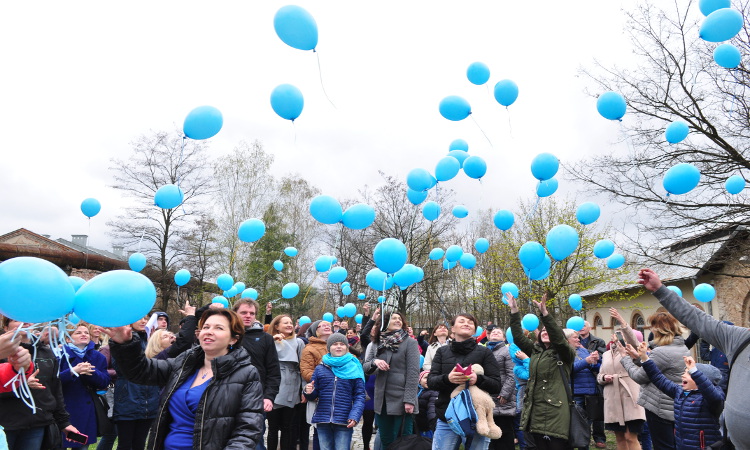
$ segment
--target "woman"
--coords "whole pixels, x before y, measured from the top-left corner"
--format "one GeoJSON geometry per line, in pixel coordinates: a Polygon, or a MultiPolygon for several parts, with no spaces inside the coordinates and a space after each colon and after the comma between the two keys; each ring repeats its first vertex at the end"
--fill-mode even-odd
{"type": "Polygon", "coordinates": [[[374,408],[382,449],[386,449],[398,436],[402,421],[404,422],[404,435],[413,434],[413,414],[418,413],[418,385],[420,354],[417,341],[408,336],[407,325],[401,313],[396,312],[384,315],[385,329],[378,329],[365,359],[364,370],[367,375],[377,374],[375,390],[374,408]]]}
{"type": "Polygon", "coordinates": [[[437,350],[448,343],[448,338],[449,330],[445,323],[438,323],[434,328],[428,343],[429,344],[424,356],[423,370],[429,372],[431,367],[432,361],[437,350]]]}
{"type": "Polygon", "coordinates": [[[267,448],[276,449],[279,443],[279,431],[281,435],[280,441],[282,450],[294,450],[296,437],[298,430],[296,426],[295,406],[301,402],[302,394],[301,390],[302,382],[300,371],[300,360],[302,352],[305,346],[304,342],[296,337],[291,316],[284,314],[274,317],[269,325],[269,332],[273,336],[279,360],[281,375],[281,381],[278,393],[274,400],[273,410],[267,413],[268,427],[267,448]]]}
{"type": "Polygon", "coordinates": [[[348,342],[349,348],[349,352],[353,354],[355,357],[360,358],[362,354],[362,347],[360,343],[360,339],[357,335],[355,328],[348,328],[346,332],[346,337],[348,342]]]}
{"type": "Polygon", "coordinates": [[[87,326],[91,340],[94,344],[94,349],[99,351],[102,346],[106,346],[108,342],[108,337],[106,334],[102,333],[101,328],[93,324],[88,324],[87,326]]]}
{"type": "MultiPolygon", "coordinates": [[[[144,353],[147,358],[152,358],[157,357],[174,343],[176,339],[175,335],[166,329],[157,329],[151,333],[144,353]]],[[[166,353],[158,359],[167,359],[166,353]]]]}
{"type": "Polygon", "coordinates": [[[514,363],[510,355],[508,346],[506,346],[504,333],[501,327],[495,327],[489,334],[486,346],[492,353],[498,363],[500,369],[501,389],[500,394],[494,397],[495,405],[493,416],[495,423],[502,431],[502,437],[491,441],[489,448],[497,450],[511,449],[515,448],[514,439],[514,421],[516,410],[516,395],[514,373],[514,363]]]}
{"type": "Polygon", "coordinates": [[[525,353],[530,356],[529,373],[520,426],[524,433],[531,433],[537,448],[555,450],[568,448],[570,417],[569,403],[564,379],[560,372],[559,366],[564,370],[566,379],[570,380],[570,374],[575,356],[575,352],[566,339],[560,327],[546,308],[546,293],[542,298],[541,302],[531,301],[539,309],[543,326],[538,336],[538,341],[534,342],[525,336],[521,327],[521,320],[516,300],[509,292],[506,296],[511,312],[511,327],[514,343],[525,353]]]}
{"type": "MultiPolygon", "coordinates": [[[[585,409],[585,400],[587,395],[598,395],[598,387],[596,379],[596,375],[601,364],[599,360],[599,356],[597,351],[590,353],[587,348],[583,347],[580,342],[579,333],[571,329],[567,328],[562,331],[571,347],[575,348],[576,354],[571,375],[572,393],[575,402],[585,409]]],[[[590,419],[589,426],[593,423],[590,419]]],[[[582,448],[588,450],[588,446],[582,448]]]]}
{"type": "MultiPolygon", "coordinates": [[[[632,358],[622,358],[620,362],[634,381],[641,385],[638,403],[646,409],[646,419],[654,448],[659,449],[674,449],[674,400],[663,392],[655,385],[651,383],[644,369],[635,364],[632,358]]],[[[653,349],[649,356],[663,374],[672,382],[681,383],[681,377],[685,370],[684,356],[690,356],[690,352],[685,345],[680,324],[671,314],[664,312],[658,312],[649,317],[649,321],[654,338],[649,344],[653,349]]],[[[635,341],[632,330],[624,329],[623,334],[628,343],[635,341]]],[[[637,354],[630,357],[638,358],[637,354]]]]}
{"type": "Polygon", "coordinates": [[[132,382],[165,386],[159,405],[159,414],[150,433],[149,448],[163,448],[172,450],[242,448],[255,448],[262,438],[263,406],[263,392],[257,371],[251,364],[246,350],[238,344],[244,333],[244,326],[238,314],[226,309],[210,309],[199,319],[199,346],[168,360],[147,359],[138,340],[133,337],[129,327],[109,329],[111,351],[115,359],[121,362],[125,374],[132,382]]]}
{"type": "MultiPolygon", "coordinates": [[[[471,314],[458,314],[451,322],[453,341],[439,349],[435,355],[430,372],[427,377],[429,388],[439,392],[438,398],[435,404],[438,419],[433,438],[433,449],[437,450],[458,448],[463,438],[453,432],[446,421],[445,413],[450,401],[450,395],[456,387],[467,382],[480,388],[494,397],[500,393],[502,385],[501,370],[497,361],[490,350],[483,346],[479,345],[473,337],[479,324],[471,314]],[[479,375],[473,372],[469,376],[456,370],[457,363],[464,367],[469,367],[475,364],[482,366],[485,374],[479,375]]],[[[468,450],[486,450],[490,442],[489,438],[475,433],[470,444],[463,442],[468,450]]]]}
{"type": "MultiPolygon", "coordinates": [[[[98,427],[95,407],[93,402],[98,400],[91,397],[98,395],[95,391],[106,389],[110,381],[107,371],[107,365],[106,358],[94,348],[94,344],[90,339],[89,330],[86,324],[79,323],[71,335],[71,343],[64,347],[67,357],[61,358],[59,377],[62,383],[63,393],[66,409],[69,413],[71,423],[83,434],[89,436],[89,443],[93,443],[96,439],[98,427]]],[[[75,448],[87,446],[76,442],[69,442],[64,446],[75,448]]]]}

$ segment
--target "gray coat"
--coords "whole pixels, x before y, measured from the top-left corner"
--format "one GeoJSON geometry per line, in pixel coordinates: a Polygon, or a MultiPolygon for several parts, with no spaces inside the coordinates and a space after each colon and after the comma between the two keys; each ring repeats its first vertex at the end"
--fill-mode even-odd
{"type": "Polygon", "coordinates": [[[418,384],[420,355],[418,343],[415,339],[407,337],[400,345],[396,353],[387,350],[376,356],[377,344],[373,343],[368,350],[363,367],[366,375],[377,374],[375,385],[374,412],[381,414],[385,402],[387,415],[401,415],[405,414],[404,403],[414,404],[414,414],[418,414],[418,384]],[[391,368],[387,371],[380,371],[374,363],[374,359],[383,359],[391,368]]]}
{"type": "Polygon", "coordinates": [[[494,397],[495,405],[493,412],[494,415],[503,416],[515,416],[516,412],[516,394],[514,374],[514,363],[511,358],[508,347],[503,343],[499,343],[491,350],[500,367],[500,373],[502,386],[500,394],[496,397],[494,397]],[[504,398],[507,402],[500,405],[500,398],[504,398]]]}
{"type": "Polygon", "coordinates": [[[281,376],[279,391],[274,401],[274,407],[293,407],[301,401],[301,396],[303,384],[299,363],[305,342],[298,338],[292,339],[287,339],[280,342],[274,342],[279,356],[279,365],[281,376]]]}

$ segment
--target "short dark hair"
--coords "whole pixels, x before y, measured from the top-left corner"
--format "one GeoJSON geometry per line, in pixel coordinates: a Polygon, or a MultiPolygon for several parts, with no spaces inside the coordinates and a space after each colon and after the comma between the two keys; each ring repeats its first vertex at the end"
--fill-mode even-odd
{"type": "Polygon", "coordinates": [[[207,319],[214,315],[221,315],[229,321],[231,336],[237,339],[239,344],[243,337],[245,330],[242,320],[234,311],[223,308],[210,308],[205,312],[203,314],[198,325],[198,330],[202,329],[207,319]]]}
{"type": "Polygon", "coordinates": [[[458,317],[463,317],[468,319],[474,324],[475,330],[475,332],[478,328],[478,322],[476,318],[472,315],[468,313],[460,313],[453,317],[451,321],[451,327],[453,327],[458,317]]]}

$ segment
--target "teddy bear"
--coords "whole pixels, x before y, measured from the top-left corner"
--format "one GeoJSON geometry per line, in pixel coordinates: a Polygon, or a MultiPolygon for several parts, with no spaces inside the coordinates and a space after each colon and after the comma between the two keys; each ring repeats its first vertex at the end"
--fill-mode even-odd
{"type": "MultiPolygon", "coordinates": [[[[478,418],[476,426],[476,432],[480,435],[488,437],[491,439],[499,439],[502,434],[501,429],[494,423],[493,412],[495,404],[490,394],[475,385],[470,385],[469,390],[478,418]]],[[[473,364],[471,368],[473,372],[478,375],[484,375],[484,370],[479,364],[473,364]]],[[[456,396],[465,388],[465,384],[461,384],[455,388],[451,395],[451,399],[456,396]]]]}

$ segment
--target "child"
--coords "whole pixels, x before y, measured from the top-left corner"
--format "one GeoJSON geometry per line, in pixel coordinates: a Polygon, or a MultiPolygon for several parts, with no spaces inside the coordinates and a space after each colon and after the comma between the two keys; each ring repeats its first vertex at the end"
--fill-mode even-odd
{"type": "MultiPolygon", "coordinates": [[[[721,440],[719,417],[723,408],[724,392],[717,386],[721,380],[721,372],[715,367],[704,364],[696,364],[693,358],[688,356],[683,357],[687,367],[685,372],[682,376],[682,382],[681,386],[669,380],[659,371],[654,362],[649,360],[648,353],[648,344],[644,342],[638,346],[638,354],[643,362],[642,366],[650,379],[660,390],[674,399],[675,429],[675,448],[684,449],[705,449],[715,442],[721,440]]],[[[628,344],[628,349],[631,354],[635,351],[632,346],[628,344]]]]}
{"type": "Polygon", "coordinates": [[[365,393],[364,374],[362,366],[358,359],[348,352],[348,342],[346,337],[339,333],[333,333],[327,340],[328,354],[324,355],[321,363],[315,368],[311,381],[305,388],[305,397],[309,400],[318,399],[318,404],[311,422],[317,426],[320,448],[334,450],[350,450],[353,429],[362,416],[365,402],[365,393]]]}

